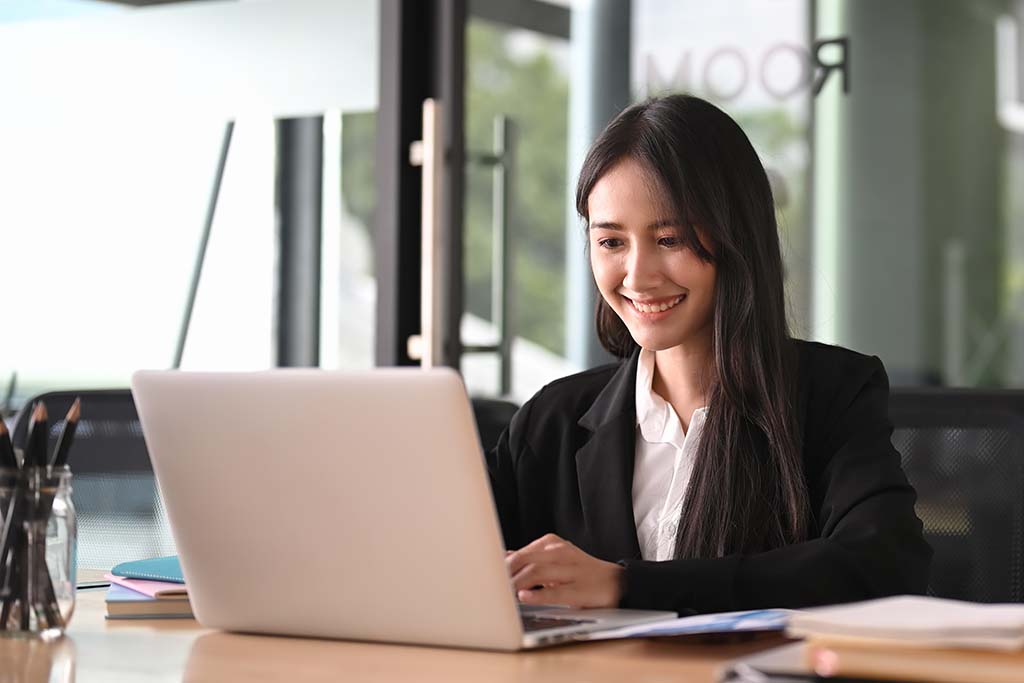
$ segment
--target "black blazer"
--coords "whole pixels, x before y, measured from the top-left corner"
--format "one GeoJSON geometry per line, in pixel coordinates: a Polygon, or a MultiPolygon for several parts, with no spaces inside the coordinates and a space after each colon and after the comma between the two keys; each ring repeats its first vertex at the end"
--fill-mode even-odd
{"type": "Polygon", "coordinates": [[[624,564],[623,607],[675,610],[682,613],[726,611],[767,607],[797,607],[859,600],[893,594],[925,592],[931,553],[914,510],[916,495],[902,471],[900,457],[890,442],[892,427],[888,417],[888,380],[881,360],[837,347],[796,340],[799,362],[799,417],[803,432],[803,462],[812,513],[811,540],[761,553],[710,559],[642,561],[631,507],[636,427],[634,386],[639,353],[620,363],[597,368],[551,382],[520,409],[488,458],[488,469],[506,545],[516,549],[551,531],[596,557],[624,564]]]}

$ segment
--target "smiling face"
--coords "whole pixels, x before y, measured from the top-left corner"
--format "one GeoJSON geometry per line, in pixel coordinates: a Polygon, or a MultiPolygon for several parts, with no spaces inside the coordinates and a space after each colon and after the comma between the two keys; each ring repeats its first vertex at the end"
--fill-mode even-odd
{"type": "Polygon", "coordinates": [[[711,338],[716,274],[714,265],[703,260],[681,240],[675,211],[659,190],[655,177],[633,159],[626,158],[612,166],[595,184],[588,197],[590,259],[595,280],[602,297],[621,319],[638,345],[646,349],[661,351],[677,347],[706,350],[711,338]]]}

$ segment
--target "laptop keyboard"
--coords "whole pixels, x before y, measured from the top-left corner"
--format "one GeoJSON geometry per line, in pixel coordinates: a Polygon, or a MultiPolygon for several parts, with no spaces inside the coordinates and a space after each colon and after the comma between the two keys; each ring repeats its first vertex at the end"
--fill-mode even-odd
{"type": "Polygon", "coordinates": [[[583,624],[594,623],[595,620],[566,618],[522,614],[521,618],[523,626],[525,632],[529,632],[546,629],[577,625],[583,624]]]}

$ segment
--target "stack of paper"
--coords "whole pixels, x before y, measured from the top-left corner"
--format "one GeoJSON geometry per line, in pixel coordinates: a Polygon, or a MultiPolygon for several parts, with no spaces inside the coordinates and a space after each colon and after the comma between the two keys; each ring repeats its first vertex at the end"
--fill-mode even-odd
{"type": "Polygon", "coordinates": [[[164,597],[155,597],[142,594],[120,585],[112,583],[106,597],[107,619],[191,618],[193,615],[187,595],[164,597]]]}
{"type": "Polygon", "coordinates": [[[857,603],[805,610],[792,616],[788,630],[792,636],[835,639],[880,640],[890,643],[939,648],[950,647],[973,648],[1011,651],[1024,649],[1024,604],[986,604],[913,596],[899,596],[857,603]]]}
{"type": "Polygon", "coordinates": [[[168,576],[152,573],[152,568],[147,561],[134,571],[130,565],[120,565],[104,577],[112,583],[106,597],[107,619],[191,618],[193,616],[188,596],[186,585],[178,580],[180,573],[171,572],[168,576]],[[124,577],[125,573],[146,576],[158,576],[174,580],[158,580],[124,577]]]}
{"type": "Polygon", "coordinates": [[[913,680],[941,683],[1021,683],[1024,679],[1024,604],[984,604],[911,596],[902,596],[852,604],[812,609],[791,616],[788,635],[807,638],[807,664],[820,675],[913,680]]]}

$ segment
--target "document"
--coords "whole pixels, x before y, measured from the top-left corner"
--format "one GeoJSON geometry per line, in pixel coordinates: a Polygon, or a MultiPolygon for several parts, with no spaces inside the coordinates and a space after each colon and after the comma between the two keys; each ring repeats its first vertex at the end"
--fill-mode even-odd
{"type": "Polygon", "coordinates": [[[940,648],[972,648],[1011,651],[1024,649],[1024,604],[986,604],[917,596],[898,596],[850,604],[804,610],[791,620],[788,630],[790,636],[833,641],[877,641],[882,644],[940,648]]]}
{"type": "Polygon", "coordinates": [[[665,637],[685,635],[708,634],[782,630],[786,627],[794,610],[782,609],[764,609],[759,610],[719,613],[678,618],[679,619],[630,626],[584,634],[580,639],[589,640],[597,640],[627,638],[665,637]]]}

